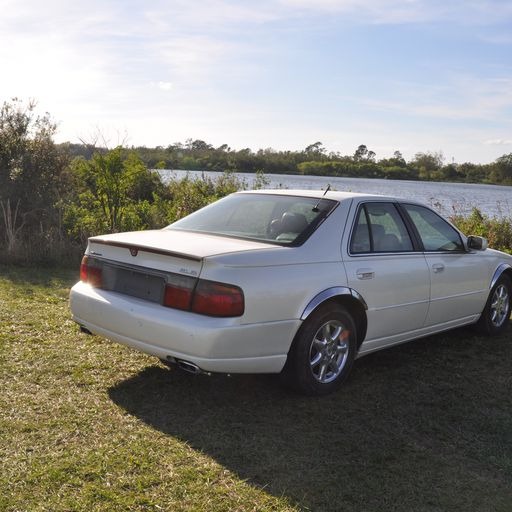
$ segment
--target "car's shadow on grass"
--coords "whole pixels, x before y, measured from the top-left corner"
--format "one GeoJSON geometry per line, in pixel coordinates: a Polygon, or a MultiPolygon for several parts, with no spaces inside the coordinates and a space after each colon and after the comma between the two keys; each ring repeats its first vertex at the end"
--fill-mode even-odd
{"type": "Polygon", "coordinates": [[[186,442],[192,447],[208,455],[249,483],[277,496],[284,496],[301,507],[317,511],[340,510],[404,510],[508,510],[512,503],[512,420],[509,412],[511,387],[509,330],[505,336],[494,342],[492,352],[482,345],[486,339],[474,337],[471,330],[460,330],[443,337],[434,337],[371,355],[357,361],[351,378],[338,393],[322,398],[302,397],[281,387],[276,376],[194,376],[156,366],[150,367],[108,391],[115,403],[159,431],[186,442]]]}

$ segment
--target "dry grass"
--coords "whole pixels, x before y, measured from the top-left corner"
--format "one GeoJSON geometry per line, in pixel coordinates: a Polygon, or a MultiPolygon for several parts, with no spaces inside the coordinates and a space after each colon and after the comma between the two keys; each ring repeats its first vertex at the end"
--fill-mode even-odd
{"type": "Polygon", "coordinates": [[[320,399],[304,398],[284,390],[273,376],[192,376],[164,368],[153,359],[99,338],[81,335],[69,318],[67,295],[76,273],[0,267],[0,511],[302,511],[512,511],[512,329],[494,341],[474,336],[470,328],[397,347],[359,360],[348,383],[339,393],[320,399]]]}

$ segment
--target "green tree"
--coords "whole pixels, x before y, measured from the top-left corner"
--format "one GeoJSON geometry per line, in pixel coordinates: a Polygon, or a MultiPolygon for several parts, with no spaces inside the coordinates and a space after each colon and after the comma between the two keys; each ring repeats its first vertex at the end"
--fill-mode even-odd
{"type": "Polygon", "coordinates": [[[58,229],[60,212],[56,205],[65,187],[65,171],[68,161],[67,156],[56,147],[53,141],[56,126],[51,120],[49,114],[40,115],[36,114],[36,102],[25,103],[15,98],[8,102],[4,102],[0,110],[0,244],[5,242],[7,253],[14,255],[22,250],[22,244],[33,246],[40,241],[43,246],[54,237],[59,237],[58,229]]]}
{"type": "Polygon", "coordinates": [[[91,160],[76,159],[72,166],[78,195],[68,206],[66,213],[66,222],[69,229],[73,234],[82,240],[88,236],[102,232],[116,232],[147,227],[150,207],[156,194],[162,186],[158,175],[149,171],[134,151],[123,152],[121,146],[104,153],[95,153],[91,160]]]}
{"type": "Polygon", "coordinates": [[[491,180],[494,182],[506,184],[512,184],[512,153],[511,153],[500,156],[492,165],[491,168],[491,180]]]}
{"type": "Polygon", "coordinates": [[[468,182],[480,183],[484,182],[489,181],[489,165],[475,164],[468,162],[466,162],[458,165],[458,171],[465,181],[468,182]]]}
{"type": "Polygon", "coordinates": [[[234,192],[248,188],[245,181],[241,180],[232,172],[226,172],[214,179],[203,174],[200,178],[192,178],[188,176],[182,179],[171,179],[168,185],[167,192],[169,200],[165,206],[166,214],[166,223],[171,223],[205,206],[214,201],[234,192]]]}
{"type": "Polygon", "coordinates": [[[407,168],[407,164],[401,152],[396,150],[393,154],[393,157],[379,160],[378,164],[383,167],[401,167],[405,170],[403,172],[407,173],[408,172],[407,168]]]}
{"type": "Polygon", "coordinates": [[[444,159],[442,152],[418,152],[415,156],[410,165],[415,169],[417,174],[419,178],[427,180],[432,179],[432,175],[441,169],[444,159]]]}
{"type": "Polygon", "coordinates": [[[435,180],[442,181],[454,182],[459,181],[461,175],[458,171],[457,165],[451,163],[441,167],[439,170],[432,173],[431,178],[435,180]]]}
{"type": "Polygon", "coordinates": [[[353,160],[357,162],[365,161],[369,161],[373,162],[375,160],[376,154],[376,153],[368,149],[366,145],[360,145],[356,150],[353,156],[353,160]]]}
{"type": "Polygon", "coordinates": [[[321,160],[324,155],[325,155],[326,151],[326,150],[323,145],[322,142],[318,141],[308,146],[304,149],[304,153],[309,157],[307,158],[313,158],[321,160]]]}
{"type": "Polygon", "coordinates": [[[368,155],[368,150],[367,146],[362,144],[363,145],[359,145],[355,152],[353,156],[353,160],[357,162],[366,159],[367,153],[368,155]]]}

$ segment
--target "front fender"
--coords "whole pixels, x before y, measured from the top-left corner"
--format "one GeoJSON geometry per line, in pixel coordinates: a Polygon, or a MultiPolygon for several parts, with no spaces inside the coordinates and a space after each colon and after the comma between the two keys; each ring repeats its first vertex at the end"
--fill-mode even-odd
{"type": "Polygon", "coordinates": [[[508,271],[512,272],[512,266],[506,263],[501,263],[494,272],[493,277],[490,283],[489,289],[492,289],[495,285],[498,280],[504,272],[508,271]]]}

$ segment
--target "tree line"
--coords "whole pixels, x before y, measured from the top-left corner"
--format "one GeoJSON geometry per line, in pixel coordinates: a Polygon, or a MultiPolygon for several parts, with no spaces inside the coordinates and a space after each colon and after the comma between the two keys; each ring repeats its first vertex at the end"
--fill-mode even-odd
{"type": "Polygon", "coordinates": [[[434,153],[419,154],[410,162],[406,162],[397,151],[392,159],[376,160],[376,154],[361,144],[350,157],[327,153],[319,141],[300,151],[275,151],[270,149],[254,152],[249,149],[233,150],[226,145],[215,148],[203,141],[191,140],[164,148],[120,147],[109,149],[91,144],[55,144],[54,139],[56,127],[49,114],[38,115],[35,103],[14,99],[3,104],[0,110],[0,261],[25,263],[42,262],[76,265],[89,237],[101,233],[156,228],[160,228],[225,195],[246,187],[245,181],[238,179],[232,171],[257,173],[256,188],[266,185],[265,173],[297,173],[342,176],[379,177],[410,179],[444,179],[481,182],[512,183],[512,154],[505,155],[492,164],[484,165],[465,164],[444,166],[441,155],[434,153]],[[182,179],[164,183],[153,169],[159,168],[224,171],[218,178],[182,179]]]}
{"type": "MultiPolygon", "coordinates": [[[[487,164],[461,163],[446,163],[442,152],[418,152],[410,161],[406,161],[400,151],[395,151],[391,158],[377,159],[376,153],[363,144],[359,145],[351,155],[343,155],[338,152],[328,152],[321,142],[316,142],[299,151],[277,151],[270,148],[253,151],[249,148],[234,150],[226,144],[216,147],[202,140],[189,139],[184,143],[175,143],[165,147],[160,146],[152,148],[134,146],[129,148],[136,153],[148,168],[157,169],[171,169],[249,173],[261,172],[265,174],[297,174],[327,176],[394,179],[482,183],[512,185],[512,153],[503,155],[494,162],[487,164]]],[[[72,155],[90,158],[93,151],[90,147],[79,144],[67,144],[63,147],[72,155]]]]}

